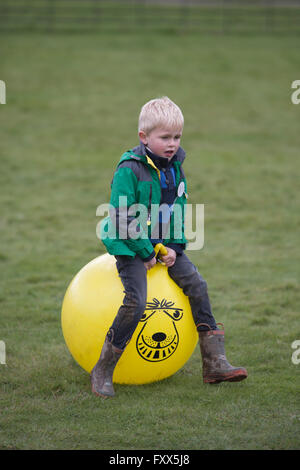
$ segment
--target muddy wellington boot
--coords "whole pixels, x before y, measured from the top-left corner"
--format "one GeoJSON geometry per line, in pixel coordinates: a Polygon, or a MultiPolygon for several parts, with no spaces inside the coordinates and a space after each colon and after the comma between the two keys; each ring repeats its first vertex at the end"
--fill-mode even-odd
{"type": "Polygon", "coordinates": [[[248,377],[246,368],[239,367],[233,367],[227,360],[225,354],[224,341],[224,325],[219,323],[217,325],[223,325],[223,330],[213,330],[207,324],[202,324],[210,328],[208,331],[199,331],[200,347],[202,358],[203,370],[202,368],[203,380],[204,383],[216,384],[225,381],[240,381],[248,377]]]}
{"type": "Polygon", "coordinates": [[[124,351],[113,346],[106,336],[103,346],[100,357],[98,361],[94,367],[91,372],[91,378],[92,392],[96,395],[104,397],[112,397],[115,395],[112,378],[115,367],[117,363],[123,352],[124,351]]]}

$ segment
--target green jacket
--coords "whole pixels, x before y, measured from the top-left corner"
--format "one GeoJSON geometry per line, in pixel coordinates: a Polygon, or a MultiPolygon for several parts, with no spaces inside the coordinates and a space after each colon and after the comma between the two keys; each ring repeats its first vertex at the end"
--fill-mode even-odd
{"type": "MultiPolygon", "coordinates": [[[[137,254],[143,259],[149,257],[153,252],[153,246],[150,240],[153,236],[154,227],[157,227],[159,215],[158,210],[161,198],[160,172],[146,153],[145,148],[142,144],[123,154],[116,169],[111,185],[110,215],[101,221],[100,238],[111,255],[127,255],[133,257],[137,254]],[[133,238],[128,236],[127,229],[130,224],[135,229],[133,238]],[[143,211],[135,211],[134,203],[142,205],[143,211]]],[[[181,166],[185,156],[184,150],[180,147],[173,159],[177,191],[181,182],[181,190],[177,195],[175,202],[175,207],[171,214],[167,236],[163,241],[164,244],[173,243],[187,244],[184,234],[184,207],[186,203],[187,195],[186,180],[181,166]],[[176,226],[173,225],[176,219],[176,226]],[[182,189],[184,184],[184,192],[182,189]]]]}

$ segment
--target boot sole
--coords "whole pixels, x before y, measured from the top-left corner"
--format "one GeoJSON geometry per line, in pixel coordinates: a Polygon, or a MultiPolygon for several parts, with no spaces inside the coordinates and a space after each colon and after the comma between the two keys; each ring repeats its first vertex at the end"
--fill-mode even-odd
{"type": "Polygon", "coordinates": [[[107,398],[111,398],[115,396],[115,394],[107,394],[99,392],[96,391],[92,385],[92,393],[97,396],[101,397],[105,399],[107,398]]]}
{"type": "Polygon", "coordinates": [[[236,382],[241,381],[247,378],[249,376],[245,373],[240,373],[242,374],[233,375],[225,377],[205,378],[203,379],[204,383],[214,384],[218,384],[225,381],[232,382],[236,382]]]}

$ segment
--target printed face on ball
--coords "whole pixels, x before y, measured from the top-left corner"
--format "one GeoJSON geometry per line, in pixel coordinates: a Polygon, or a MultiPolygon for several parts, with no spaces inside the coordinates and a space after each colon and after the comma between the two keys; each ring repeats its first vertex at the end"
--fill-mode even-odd
{"type": "Polygon", "coordinates": [[[145,311],[140,321],[141,328],[136,341],[136,346],[138,354],[146,361],[155,362],[163,361],[169,358],[177,349],[179,342],[179,334],[176,325],[183,317],[183,309],[176,305],[171,301],[164,299],[160,301],[155,298],[151,302],[147,302],[145,311]],[[159,323],[159,331],[156,329],[159,323]],[[158,317],[160,317],[158,322],[158,317]]]}

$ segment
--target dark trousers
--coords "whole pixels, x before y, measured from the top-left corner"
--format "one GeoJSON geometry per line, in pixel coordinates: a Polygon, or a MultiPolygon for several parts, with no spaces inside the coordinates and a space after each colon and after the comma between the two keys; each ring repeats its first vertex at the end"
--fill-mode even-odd
{"type": "MultiPolygon", "coordinates": [[[[116,256],[116,264],[118,272],[124,287],[125,296],[111,327],[109,333],[112,343],[116,348],[124,349],[131,338],[145,310],[147,298],[147,271],[141,258],[137,256],[134,258],[126,256],[116,256]]],[[[200,323],[206,323],[213,329],[217,328],[215,320],[211,310],[206,281],[202,278],[197,269],[184,253],[177,257],[174,265],[168,268],[168,274],[181,289],[182,287],[183,292],[189,299],[194,321],[196,326],[200,323]]],[[[208,328],[201,326],[196,329],[203,330],[208,328]]]]}

